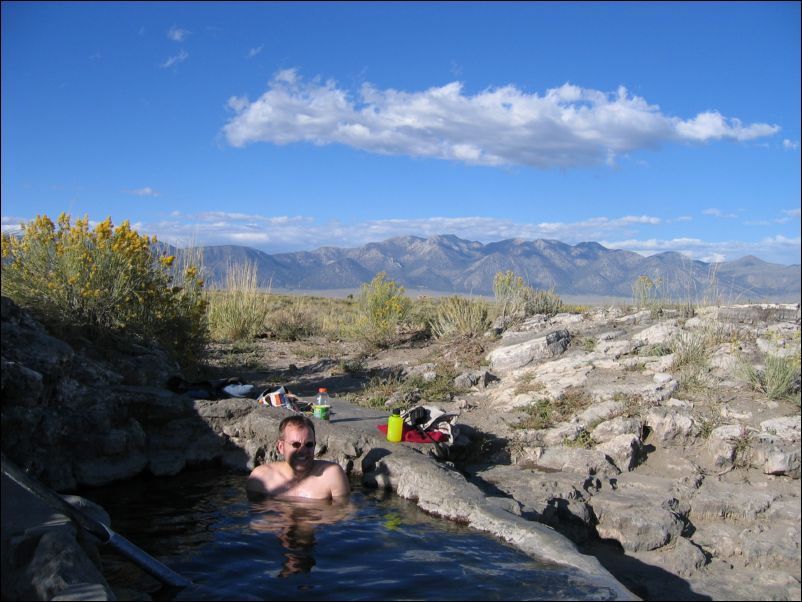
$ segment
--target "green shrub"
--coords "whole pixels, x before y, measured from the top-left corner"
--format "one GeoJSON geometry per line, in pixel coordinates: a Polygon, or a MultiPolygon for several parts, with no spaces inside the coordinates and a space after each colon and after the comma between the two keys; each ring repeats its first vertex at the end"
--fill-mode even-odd
{"type": "Polygon", "coordinates": [[[655,343],[653,344],[645,345],[637,349],[637,355],[649,357],[658,356],[664,356],[672,353],[671,347],[665,343],[655,343]]]}
{"type": "Polygon", "coordinates": [[[386,280],[386,274],[382,271],[368,284],[362,284],[359,300],[360,314],[354,326],[356,338],[370,346],[381,347],[386,347],[396,338],[399,328],[407,317],[410,307],[410,300],[405,295],[404,288],[398,285],[392,280],[386,280]]]}
{"type": "Polygon", "coordinates": [[[765,370],[764,375],[766,392],[769,398],[774,400],[788,398],[792,396],[797,391],[796,387],[799,382],[800,366],[798,357],[784,357],[772,355],[766,355],[765,370]]]}
{"type": "Polygon", "coordinates": [[[497,315],[503,318],[511,316],[522,318],[538,314],[552,316],[562,311],[563,305],[561,298],[552,291],[546,291],[535,289],[524,284],[523,278],[515,275],[512,271],[495,273],[493,288],[496,300],[497,315]]]}
{"type": "Polygon", "coordinates": [[[764,369],[759,369],[742,356],[738,356],[735,367],[735,376],[746,383],[754,390],[765,394],[771,399],[775,400],[791,398],[794,394],[799,392],[798,387],[800,370],[799,355],[786,357],[769,354],[764,354],[764,369]]]}
{"type": "Polygon", "coordinates": [[[489,327],[487,305],[484,301],[457,296],[451,296],[442,301],[438,307],[436,315],[431,326],[432,334],[437,338],[460,337],[474,337],[481,336],[489,327]]]}
{"type": "Polygon", "coordinates": [[[564,437],[561,444],[566,447],[570,447],[586,449],[591,449],[600,443],[594,439],[588,430],[582,429],[574,438],[564,437]]]}
{"type": "Polygon", "coordinates": [[[512,426],[516,429],[532,429],[539,430],[549,428],[555,423],[554,409],[549,401],[544,399],[526,406],[523,411],[525,412],[526,416],[512,426]]]}
{"type": "Polygon", "coordinates": [[[687,368],[706,368],[710,346],[709,338],[705,332],[691,332],[689,333],[681,333],[673,337],[668,344],[671,350],[674,355],[672,365],[672,370],[681,370],[687,368]]]}
{"type": "Polygon", "coordinates": [[[2,292],[21,306],[28,308],[47,324],[56,327],[87,329],[96,334],[111,332],[134,338],[155,339],[178,359],[188,363],[197,360],[208,338],[205,302],[197,267],[189,266],[182,272],[180,284],[171,272],[174,256],[161,256],[154,250],[156,239],[138,235],[126,220],[115,228],[109,218],[90,229],[87,216],[72,223],[69,215],[61,214],[55,224],[46,214],[25,225],[21,237],[2,235],[2,292]]]}

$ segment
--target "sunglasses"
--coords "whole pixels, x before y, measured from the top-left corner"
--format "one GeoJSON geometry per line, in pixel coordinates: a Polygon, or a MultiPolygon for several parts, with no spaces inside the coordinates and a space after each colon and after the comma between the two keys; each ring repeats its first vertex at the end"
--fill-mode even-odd
{"type": "MultiPolygon", "coordinates": [[[[302,446],[300,442],[295,441],[290,443],[291,447],[296,450],[301,448],[302,446]]],[[[312,449],[315,447],[316,443],[314,442],[306,442],[303,446],[308,449],[312,449]]]]}

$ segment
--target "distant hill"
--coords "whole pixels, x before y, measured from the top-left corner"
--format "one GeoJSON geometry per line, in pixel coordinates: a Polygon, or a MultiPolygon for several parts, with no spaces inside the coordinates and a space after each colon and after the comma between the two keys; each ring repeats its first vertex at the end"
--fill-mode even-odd
{"type": "Polygon", "coordinates": [[[439,235],[426,238],[411,236],[398,237],[354,248],[323,247],[313,251],[272,254],[241,246],[201,247],[207,282],[212,286],[223,286],[229,266],[248,261],[256,266],[260,286],[277,289],[306,290],[356,289],[381,271],[411,291],[417,289],[463,294],[492,295],[493,278],[498,271],[512,270],[531,286],[541,289],[552,289],[559,295],[632,297],[632,286],[639,276],[646,275],[658,284],[662,297],[679,301],[717,298],[725,302],[772,300],[800,301],[800,265],[785,266],[768,263],[749,255],[735,261],[713,264],[691,260],[677,253],[667,252],[645,257],[630,251],[608,249],[595,242],[584,242],[572,246],[556,240],[532,240],[512,239],[486,244],[464,240],[452,235],[439,235]]]}

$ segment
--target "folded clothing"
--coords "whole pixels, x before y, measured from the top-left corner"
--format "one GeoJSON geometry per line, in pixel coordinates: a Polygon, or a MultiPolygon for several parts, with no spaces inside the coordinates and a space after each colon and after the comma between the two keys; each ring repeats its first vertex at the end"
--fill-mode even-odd
{"type": "MultiPolygon", "coordinates": [[[[426,434],[417,429],[404,424],[402,434],[402,441],[414,443],[431,443],[434,441],[438,442],[442,441],[448,437],[446,434],[440,431],[431,431],[426,434]]],[[[386,435],[387,431],[387,424],[379,424],[376,428],[386,435]]]]}

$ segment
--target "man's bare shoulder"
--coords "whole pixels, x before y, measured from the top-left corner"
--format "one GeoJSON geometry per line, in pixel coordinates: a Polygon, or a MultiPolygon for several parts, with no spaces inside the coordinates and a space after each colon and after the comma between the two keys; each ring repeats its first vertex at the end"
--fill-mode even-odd
{"type": "Polygon", "coordinates": [[[333,498],[350,494],[350,486],[347,475],[343,469],[337,462],[322,461],[319,469],[321,478],[327,483],[330,489],[330,493],[333,498]]]}
{"type": "Polygon", "coordinates": [[[246,489],[259,493],[267,493],[270,486],[276,482],[285,480],[286,478],[283,474],[280,463],[273,463],[263,464],[254,468],[250,474],[246,484],[246,489]]]}

